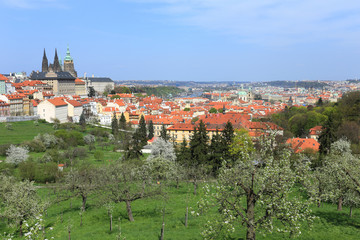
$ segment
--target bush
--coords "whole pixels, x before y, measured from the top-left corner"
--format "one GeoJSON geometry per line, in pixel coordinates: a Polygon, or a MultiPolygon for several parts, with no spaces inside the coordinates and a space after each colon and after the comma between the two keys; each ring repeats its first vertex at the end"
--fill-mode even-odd
{"type": "Polygon", "coordinates": [[[90,132],[90,134],[91,134],[97,137],[108,137],[109,133],[106,129],[100,128],[94,128],[96,129],[92,129],[90,132]]]}
{"type": "Polygon", "coordinates": [[[23,147],[18,147],[14,145],[11,145],[9,149],[6,152],[7,155],[6,162],[9,163],[17,165],[22,162],[27,160],[29,156],[28,154],[29,150],[27,148],[23,147]]]}
{"type": "Polygon", "coordinates": [[[22,146],[24,146],[28,148],[31,152],[45,152],[46,150],[46,148],[42,141],[37,140],[33,140],[31,141],[27,141],[22,144],[22,146]]]}
{"type": "Polygon", "coordinates": [[[56,163],[51,162],[51,163],[40,164],[36,172],[35,181],[39,183],[53,182],[57,181],[56,180],[59,176],[59,172],[58,167],[56,163]]]}
{"type": "Polygon", "coordinates": [[[0,145],[0,156],[7,156],[6,153],[9,148],[11,145],[12,144],[2,144],[4,145],[0,145]]]}
{"type": "Polygon", "coordinates": [[[101,151],[97,150],[94,154],[94,158],[99,161],[103,160],[104,156],[104,155],[103,151],[101,151]]]}
{"type": "Polygon", "coordinates": [[[57,138],[52,134],[44,133],[46,134],[39,134],[33,139],[42,142],[46,148],[52,148],[56,146],[57,146],[58,142],[59,142],[57,138]]]}
{"type": "Polygon", "coordinates": [[[56,163],[60,161],[62,157],[62,156],[58,150],[56,149],[50,149],[45,152],[47,153],[45,153],[40,161],[43,162],[54,162],[56,163]]]}
{"type": "Polygon", "coordinates": [[[36,173],[37,165],[35,162],[31,161],[26,161],[19,164],[19,172],[21,179],[22,180],[26,180],[33,181],[35,178],[36,173]]]}
{"type": "Polygon", "coordinates": [[[57,137],[63,140],[68,146],[72,146],[83,145],[85,144],[83,137],[83,136],[80,132],[72,130],[73,131],[69,131],[62,129],[57,131],[53,134],[57,137]]]}

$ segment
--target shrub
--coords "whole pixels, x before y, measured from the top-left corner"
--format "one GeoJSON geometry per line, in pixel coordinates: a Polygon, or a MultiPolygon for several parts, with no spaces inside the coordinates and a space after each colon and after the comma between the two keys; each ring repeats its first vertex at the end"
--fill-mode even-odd
{"type": "Polygon", "coordinates": [[[34,136],[34,140],[40,141],[44,144],[46,148],[51,148],[55,147],[58,143],[59,142],[57,138],[57,137],[52,134],[44,133],[46,134],[38,134],[35,138],[34,136]]]}
{"type": "Polygon", "coordinates": [[[51,163],[40,164],[36,172],[35,181],[41,183],[51,182],[55,182],[59,175],[58,167],[56,163],[51,162],[51,163]]]}
{"type": "Polygon", "coordinates": [[[32,152],[45,152],[46,150],[46,148],[42,141],[37,140],[33,140],[31,141],[27,141],[22,144],[22,145],[26,147],[32,152]]]}
{"type": "Polygon", "coordinates": [[[104,158],[104,154],[103,151],[101,151],[97,150],[94,154],[94,158],[99,161],[103,159],[104,158]]]}
{"type": "Polygon", "coordinates": [[[23,147],[16,147],[15,145],[11,145],[9,149],[6,151],[7,155],[6,161],[7,163],[11,163],[17,165],[22,162],[27,160],[29,156],[28,154],[29,150],[27,148],[23,147]]]}
{"type": "Polygon", "coordinates": [[[19,164],[19,173],[22,180],[26,180],[33,181],[35,178],[37,165],[35,162],[31,161],[26,161],[19,164]]]}
{"type": "Polygon", "coordinates": [[[6,156],[6,153],[9,148],[11,145],[12,144],[2,144],[4,145],[0,145],[0,156],[6,156]]]}

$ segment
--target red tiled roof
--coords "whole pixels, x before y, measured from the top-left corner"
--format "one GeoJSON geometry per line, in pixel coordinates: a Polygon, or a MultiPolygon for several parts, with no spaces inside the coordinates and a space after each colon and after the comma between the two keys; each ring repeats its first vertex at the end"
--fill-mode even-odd
{"type": "Polygon", "coordinates": [[[53,99],[48,99],[47,101],[51,103],[52,104],[57,107],[60,106],[67,106],[67,103],[61,99],[59,98],[55,98],[53,99]]]}
{"type": "Polygon", "coordinates": [[[0,75],[0,80],[5,81],[9,80],[8,79],[8,78],[1,74],[0,75]]]}
{"type": "Polygon", "coordinates": [[[287,140],[286,143],[289,144],[296,154],[304,151],[306,149],[311,149],[318,152],[320,144],[314,139],[310,138],[291,138],[287,140]]]}
{"type": "Polygon", "coordinates": [[[75,107],[80,107],[83,105],[81,103],[75,100],[67,100],[68,103],[75,107]]]}

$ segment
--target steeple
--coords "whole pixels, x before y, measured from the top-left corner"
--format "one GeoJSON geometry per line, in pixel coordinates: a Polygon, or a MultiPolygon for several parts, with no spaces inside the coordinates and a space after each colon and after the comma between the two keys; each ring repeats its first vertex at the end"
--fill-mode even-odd
{"type": "Polygon", "coordinates": [[[58,56],[57,53],[57,49],[55,49],[55,54],[53,66],[54,70],[53,68],[54,72],[61,72],[61,68],[59,62],[58,56]]]}
{"type": "Polygon", "coordinates": [[[67,46],[67,50],[65,59],[63,60],[66,61],[73,61],[73,60],[70,54],[69,47],[70,46],[67,46]]]}
{"type": "Polygon", "coordinates": [[[44,47],[44,51],[42,63],[42,72],[48,72],[48,60],[46,54],[45,49],[44,47]]]}

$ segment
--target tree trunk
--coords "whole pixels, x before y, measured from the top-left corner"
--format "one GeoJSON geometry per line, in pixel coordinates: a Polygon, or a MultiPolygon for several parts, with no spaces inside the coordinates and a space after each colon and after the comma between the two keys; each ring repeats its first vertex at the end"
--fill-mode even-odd
{"type": "Polygon", "coordinates": [[[82,196],[82,211],[85,211],[86,202],[87,200],[87,196],[82,196]]]}
{"type": "Polygon", "coordinates": [[[353,208],[354,207],[350,206],[350,210],[349,215],[350,219],[352,216],[353,208]]]}
{"type": "Polygon", "coordinates": [[[68,227],[68,240],[71,240],[71,229],[72,228],[68,227]]]}
{"type": "Polygon", "coordinates": [[[188,225],[188,206],[186,207],[185,220],[185,227],[189,226],[188,225]]]}
{"type": "Polygon", "coordinates": [[[23,231],[22,228],[23,222],[24,221],[20,220],[19,225],[20,226],[19,233],[20,237],[24,236],[23,235],[23,231]]]}
{"type": "MultiPolygon", "coordinates": [[[[80,215],[80,226],[82,226],[83,222],[83,212],[81,212],[80,215]]],[[[82,211],[82,210],[81,209],[81,211],[82,211]]]]}
{"type": "Polygon", "coordinates": [[[317,207],[320,208],[321,206],[321,200],[318,200],[318,202],[317,207]]]}
{"type": "Polygon", "coordinates": [[[126,205],[128,216],[130,221],[133,222],[134,220],[132,213],[131,206],[131,202],[128,200],[126,200],[126,205]]]}
{"type": "Polygon", "coordinates": [[[254,214],[255,206],[255,197],[253,193],[249,193],[251,194],[247,196],[247,211],[246,215],[247,219],[247,230],[246,239],[249,240],[255,240],[256,238],[255,219],[255,212],[254,214]]]}
{"type": "Polygon", "coordinates": [[[338,206],[337,210],[340,211],[342,211],[342,207],[343,199],[341,196],[338,200],[338,206]]]}
{"type": "Polygon", "coordinates": [[[160,240],[164,240],[164,236],[165,224],[165,208],[164,206],[163,213],[163,220],[161,232],[160,240]]]}
{"type": "Polygon", "coordinates": [[[193,183],[194,185],[194,193],[192,194],[196,195],[197,193],[197,182],[195,179],[193,183]]]}
{"type": "Polygon", "coordinates": [[[110,211],[110,233],[112,230],[112,225],[113,219],[112,214],[110,211]]]}

